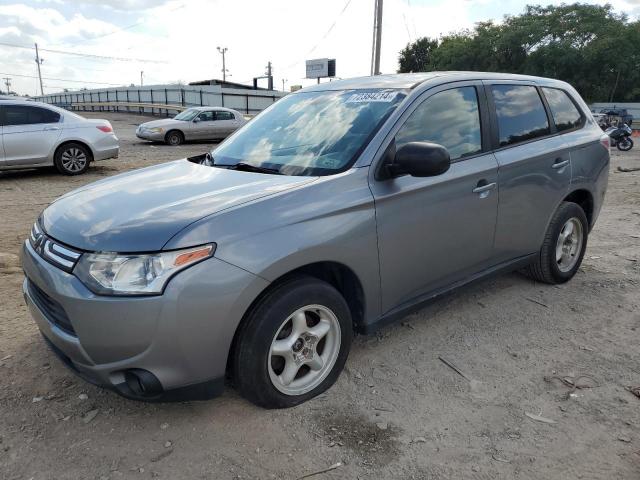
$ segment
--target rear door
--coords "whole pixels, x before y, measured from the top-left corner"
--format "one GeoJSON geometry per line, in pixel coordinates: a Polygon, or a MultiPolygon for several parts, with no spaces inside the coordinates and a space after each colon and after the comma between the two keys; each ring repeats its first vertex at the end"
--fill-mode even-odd
{"type": "Polygon", "coordinates": [[[53,110],[33,105],[21,105],[14,104],[3,106],[3,128],[2,135],[6,165],[21,165],[45,163],[48,159],[61,133],[62,128],[61,115],[53,110]]]}
{"type": "Polygon", "coordinates": [[[237,129],[239,125],[239,121],[235,117],[235,116],[232,112],[219,110],[215,112],[216,118],[216,126],[219,138],[223,138],[227,136],[237,129]]]}
{"type": "Polygon", "coordinates": [[[4,106],[0,105],[0,166],[6,165],[3,142],[3,107],[4,106]]]}
{"type": "Polygon", "coordinates": [[[496,262],[509,260],[536,252],[540,249],[550,217],[567,193],[571,182],[571,144],[561,135],[553,122],[541,89],[534,84],[519,82],[497,81],[484,81],[489,102],[493,128],[493,144],[498,165],[499,202],[495,241],[496,262]]]}

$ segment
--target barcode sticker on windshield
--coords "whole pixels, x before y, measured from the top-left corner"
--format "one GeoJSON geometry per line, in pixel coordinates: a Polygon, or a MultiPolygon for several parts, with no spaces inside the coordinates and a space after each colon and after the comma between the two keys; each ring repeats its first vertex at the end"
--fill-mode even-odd
{"type": "Polygon", "coordinates": [[[394,100],[398,92],[365,92],[363,93],[357,93],[350,96],[346,101],[346,103],[378,102],[390,102],[394,100]]]}

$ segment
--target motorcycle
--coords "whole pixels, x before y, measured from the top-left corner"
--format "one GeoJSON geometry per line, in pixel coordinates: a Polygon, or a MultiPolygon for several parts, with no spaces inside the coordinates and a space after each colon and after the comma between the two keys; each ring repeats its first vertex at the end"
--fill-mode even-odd
{"type": "Polygon", "coordinates": [[[632,135],[632,130],[629,126],[624,123],[619,123],[617,127],[613,126],[605,130],[605,133],[610,137],[611,141],[611,147],[615,146],[621,151],[629,151],[633,147],[634,143],[631,137],[632,135]]]}

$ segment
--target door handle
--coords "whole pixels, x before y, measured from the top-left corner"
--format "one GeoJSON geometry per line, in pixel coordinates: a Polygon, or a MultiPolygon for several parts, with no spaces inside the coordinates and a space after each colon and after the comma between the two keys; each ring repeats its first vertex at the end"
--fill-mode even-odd
{"type": "Polygon", "coordinates": [[[473,189],[473,193],[477,193],[479,194],[485,192],[487,192],[495,188],[497,184],[494,182],[490,183],[488,183],[483,185],[479,185],[475,188],[473,189]]]}
{"type": "Polygon", "coordinates": [[[556,159],[555,163],[551,166],[553,167],[551,168],[558,169],[562,168],[568,165],[570,161],[568,159],[566,160],[556,159]]]}
{"type": "Polygon", "coordinates": [[[43,129],[45,130],[43,131],[52,131],[59,130],[59,127],[47,127],[43,129]]]}

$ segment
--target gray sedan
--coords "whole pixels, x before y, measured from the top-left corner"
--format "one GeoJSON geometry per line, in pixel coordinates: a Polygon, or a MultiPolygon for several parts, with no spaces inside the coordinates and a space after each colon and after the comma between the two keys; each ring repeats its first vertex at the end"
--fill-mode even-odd
{"type": "Polygon", "coordinates": [[[247,122],[241,113],[235,110],[221,107],[194,107],[181,112],[173,118],[150,121],[139,125],[136,131],[136,136],[144,140],[161,141],[173,146],[179,145],[185,141],[192,140],[222,140],[247,122]]]}

